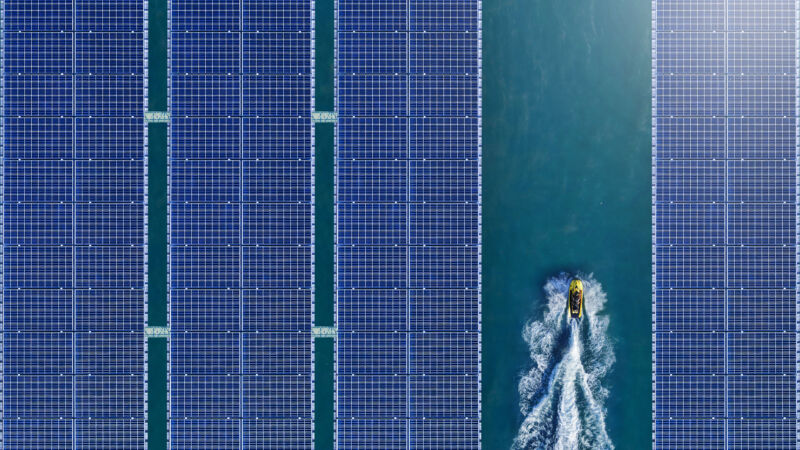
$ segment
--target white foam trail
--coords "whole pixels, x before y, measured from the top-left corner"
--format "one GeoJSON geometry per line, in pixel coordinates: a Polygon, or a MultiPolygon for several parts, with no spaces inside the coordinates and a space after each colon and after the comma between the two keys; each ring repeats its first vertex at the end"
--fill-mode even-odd
{"type": "Polygon", "coordinates": [[[566,450],[578,448],[578,440],[581,429],[580,416],[577,401],[576,384],[580,363],[580,346],[579,331],[577,322],[572,321],[569,325],[569,345],[568,350],[564,357],[563,363],[565,368],[563,375],[563,384],[558,407],[558,422],[556,436],[555,448],[566,450]]]}
{"type": "Polygon", "coordinates": [[[572,450],[581,448],[590,449],[614,449],[606,431],[604,403],[609,393],[602,383],[614,361],[614,356],[607,333],[608,318],[601,315],[607,298],[601,286],[592,276],[579,275],[584,284],[584,316],[581,323],[566,319],[566,297],[571,275],[561,274],[548,280],[544,288],[548,303],[542,320],[529,322],[522,333],[529,346],[532,366],[519,382],[520,408],[525,417],[513,445],[514,449],[543,449],[572,450]]]}

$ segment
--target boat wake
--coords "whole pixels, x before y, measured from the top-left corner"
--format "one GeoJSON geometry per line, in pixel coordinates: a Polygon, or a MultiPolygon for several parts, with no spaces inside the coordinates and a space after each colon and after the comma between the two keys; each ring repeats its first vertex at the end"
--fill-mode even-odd
{"type": "Polygon", "coordinates": [[[519,382],[520,408],[525,417],[512,447],[517,450],[528,449],[614,449],[606,430],[604,405],[609,392],[602,383],[615,359],[607,332],[608,318],[600,315],[607,299],[600,284],[590,276],[580,275],[584,288],[584,316],[581,321],[569,320],[566,311],[567,293],[571,275],[561,274],[547,281],[545,288],[548,304],[542,320],[530,322],[525,326],[523,335],[529,346],[533,365],[519,382]]]}

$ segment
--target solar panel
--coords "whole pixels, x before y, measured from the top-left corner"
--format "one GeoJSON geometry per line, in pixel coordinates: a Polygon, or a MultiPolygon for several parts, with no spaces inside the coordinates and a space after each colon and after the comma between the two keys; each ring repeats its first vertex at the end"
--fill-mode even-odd
{"type": "Polygon", "coordinates": [[[146,96],[144,1],[109,1],[8,0],[3,3],[3,223],[3,440],[11,448],[146,448],[146,359],[144,329],[146,322],[146,153],[144,116],[146,96]]]}
{"type": "Polygon", "coordinates": [[[798,5],[794,0],[703,0],[654,0],[653,5],[653,232],[653,325],[653,442],[656,449],[795,448],[797,443],[796,354],[797,256],[797,22],[798,5]]]}
{"type": "Polygon", "coordinates": [[[339,332],[336,344],[336,444],[338,448],[480,448],[480,4],[477,0],[397,1],[341,0],[337,3],[336,104],[338,118],[336,128],[336,323],[339,332]]]}
{"type": "Polygon", "coordinates": [[[313,46],[312,1],[304,0],[261,2],[247,1],[172,0],[171,7],[170,53],[169,247],[170,309],[170,448],[300,449],[313,447],[313,221],[313,46]]]}

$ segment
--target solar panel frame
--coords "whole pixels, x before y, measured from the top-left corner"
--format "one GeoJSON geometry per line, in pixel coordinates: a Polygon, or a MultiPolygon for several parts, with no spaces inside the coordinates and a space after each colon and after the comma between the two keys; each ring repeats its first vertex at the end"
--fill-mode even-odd
{"type": "Polygon", "coordinates": [[[798,441],[798,328],[799,324],[797,255],[800,223],[798,216],[798,56],[798,22],[800,3],[795,0],[754,1],[750,0],[652,0],[652,58],[653,304],[652,367],[653,381],[653,448],[794,448],[798,441]]]}

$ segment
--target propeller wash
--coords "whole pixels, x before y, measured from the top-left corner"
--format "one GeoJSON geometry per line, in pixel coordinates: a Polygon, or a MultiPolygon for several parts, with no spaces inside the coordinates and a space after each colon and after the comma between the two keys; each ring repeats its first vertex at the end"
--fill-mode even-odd
{"type": "Polygon", "coordinates": [[[522,334],[528,344],[533,365],[523,376],[519,384],[520,408],[525,418],[512,447],[517,450],[528,449],[614,449],[607,433],[605,421],[605,402],[609,393],[602,383],[615,360],[610,340],[607,334],[608,317],[601,315],[607,298],[600,284],[591,276],[579,276],[583,289],[583,317],[575,318],[570,314],[568,297],[571,283],[575,278],[567,274],[561,274],[548,280],[544,288],[548,304],[542,320],[527,323],[522,334]]]}

